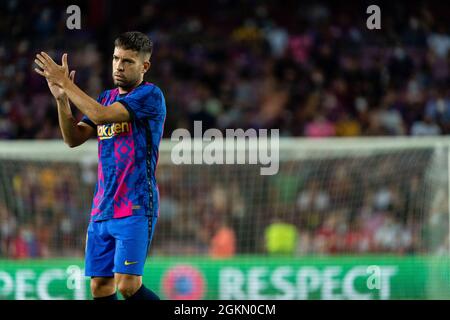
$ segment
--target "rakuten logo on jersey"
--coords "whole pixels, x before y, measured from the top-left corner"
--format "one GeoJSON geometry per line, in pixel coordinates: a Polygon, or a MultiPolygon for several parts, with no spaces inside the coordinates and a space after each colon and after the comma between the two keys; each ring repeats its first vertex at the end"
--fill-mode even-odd
{"type": "Polygon", "coordinates": [[[97,133],[98,137],[100,140],[109,139],[117,135],[118,135],[131,132],[130,131],[130,123],[126,122],[121,122],[123,123],[115,123],[102,125],[98,125],[97,128],[97,133]]]}

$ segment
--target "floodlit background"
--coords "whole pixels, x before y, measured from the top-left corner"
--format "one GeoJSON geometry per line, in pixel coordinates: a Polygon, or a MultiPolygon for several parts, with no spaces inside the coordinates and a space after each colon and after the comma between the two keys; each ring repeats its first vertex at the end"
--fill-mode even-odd
{"type": "MultiPolygon", "coordinates": [[[[166,95],[167,117],[157,174],[161,196],[160,216],[144,273],[144,282],[165,299],[450,299],[449,226],[450,141],[446,137],[450,132],[450,5],[438,1],[380,2],[382,30],[367,30],[367,1],[329,4],[321,1],[201,1],[191,2],[169,1],[77,1],[82,15],[81,31],[66,28],[67,8],[71,3],[47,0],[33,1],[3,0],[0,7],[0,299],[90,299],[88,280],[83,277],[85,235],[96,177],[96,139],[75,150],[64,146],[58,125],[56,106],[44,80],[32,71],[35,52],[48,51],[58,62],[66,51],[71,69],[77,70],[76,83],[94,98],[111,86],[111,59],[114,38],[123,31],[137,30],[147,33],[154,42],[153,66],[145,79],[158,85],[166,95]],[[179,127],[193,131],[194,120],[202,121],[203,128],[280,129],[280,172],[273,176],[260,176],[260,165],[175,165],[170,161],[172,132],[179,127]]],[[[74,114],[78,120],[82,115],[74,108],[74,114]]]]}

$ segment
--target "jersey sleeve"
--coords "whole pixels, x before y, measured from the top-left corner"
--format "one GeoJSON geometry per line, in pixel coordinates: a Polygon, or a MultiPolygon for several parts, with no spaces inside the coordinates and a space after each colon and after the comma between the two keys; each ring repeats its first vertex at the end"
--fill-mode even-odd
{"type": "Polygon", "coordinates": [[[82,120],[81,118],[80,122],[83,122],[89,125],[95,129],[97,129],[97,128],[96,124],[91,121],[86,115],[83,115],[82,120]]]}
{"type": "MultiPolygon", "coordinates": [[[[85,115],[83,115],[82,120],[81,118],[80,122],[83,122],[89,125],[95,129],[97,129],[97,125],[93,122],[85,115]]],[[[96,100],[99,104],[102,101],[106,93],[106,91],[104,92],[102,92],[96,100]]]]}
{"type": "Polygon", "coordinates": [[[138,120],[146,118],[158,118],[165,115],[165,104],[164,97],[161,90],[157,86],[151,85],[145,85],[135,90],[126,96],[116,101],[120,102],[127,109],[130,115],[131,120],[138,119],[138,120]]]}

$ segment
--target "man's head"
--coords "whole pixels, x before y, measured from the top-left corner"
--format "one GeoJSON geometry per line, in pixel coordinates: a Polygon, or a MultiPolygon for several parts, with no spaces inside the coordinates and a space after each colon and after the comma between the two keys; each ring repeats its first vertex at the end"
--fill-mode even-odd
{"type": "Polygon", "coordinates": [[[119,87],[128,90],[134,87],[143,81],[144,74],[148,71],[151,65],[150,60],[153,47],[152,41],[144,34],[140,32],[127,32],[120,35],[115,41],[115,46],[112,63],[114,84],[119,87]]]}

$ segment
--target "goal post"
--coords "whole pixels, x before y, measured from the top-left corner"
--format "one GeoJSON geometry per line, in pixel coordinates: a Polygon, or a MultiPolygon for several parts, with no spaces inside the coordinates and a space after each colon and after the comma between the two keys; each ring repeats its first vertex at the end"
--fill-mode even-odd
{"type": "MultiPolygon", "coordinates": [[[[174,164],[173,151],[178,142],[167,140],[161,142],[157,176],[160,193],[160,214],[144,278],[163,298],[232,299],[350,299],[431,298],[450,297],[449,273],[450,184],[450,141],[444,137],[428,138],[399,137],[395,138],[336,138],[322,139],[280,138],[278,153],[279,168],[275,175],[261,175],[261,164],[174,164]],[[371,281],[373,274],[381,281],[371,281]],[[338,280],[336,288],[328,290],[338,280]]],[[[97,178],[97,142],[92,140],[72,150],[61,141],[0,141],[0,269],[13,277],[15,268],[21,268],[21,261],[41,261],[39,272],[45,264],[62,258],[83,266],[85,238],[93,192],[97,178]]],[[[247,144],[226,143],[219,152],[258,152],[247,144]]],[[[201,148],[186,149],[194,158],[209,142],[201,142],[201,148]]],[[[10,289],[6,298],[22,297],[10,289]]]]}

